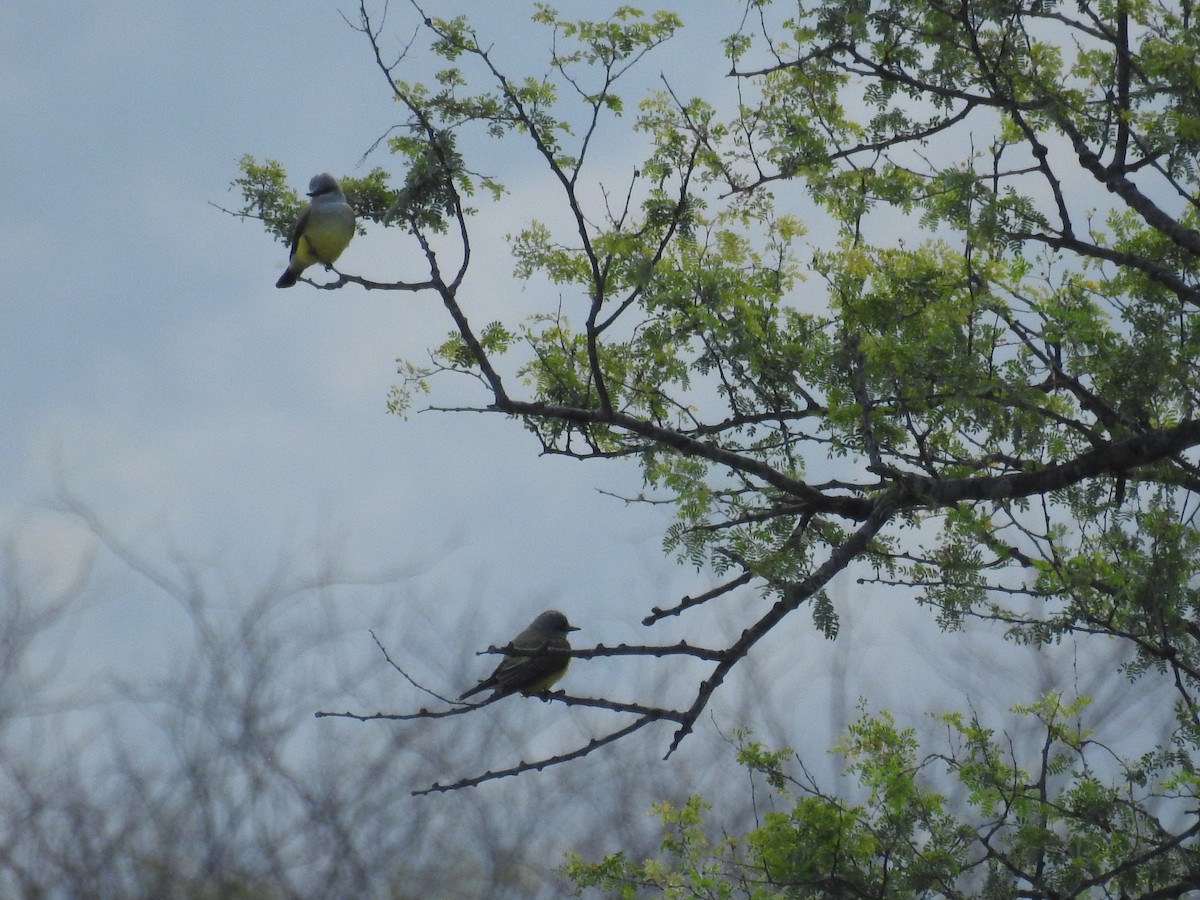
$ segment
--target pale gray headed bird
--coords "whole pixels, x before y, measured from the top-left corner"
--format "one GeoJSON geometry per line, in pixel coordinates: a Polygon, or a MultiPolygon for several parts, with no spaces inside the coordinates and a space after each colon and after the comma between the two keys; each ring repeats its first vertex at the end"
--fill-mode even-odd
{"type": "MultiPolygon", "coordinates": [[[[488,688],[493,688],[492,699],[519,691],[526,696],[546,691],[565,675],[571,659],[566,657],[530,656],[506,654],[493,673],[459,696],[460,701],[488,688]]],[[[538,615],[529,626],[511,641],[512,648],[536,652],[548,649],[559,650],[570,650],[567,634],[580,628],[570,625],[564,614],[556,610],[548,610],[538,615]]]]}
{"type": "Polygon", "coordinates": [[[317,262],[330,267],[342,253],[354,235],[355,216],[336,179],[327,172],[311,178],[308,196],[312,199],[301,213],[291,231],[289,265],[276,284],[277,289],[294,286],[304,270],[317,262]]]}

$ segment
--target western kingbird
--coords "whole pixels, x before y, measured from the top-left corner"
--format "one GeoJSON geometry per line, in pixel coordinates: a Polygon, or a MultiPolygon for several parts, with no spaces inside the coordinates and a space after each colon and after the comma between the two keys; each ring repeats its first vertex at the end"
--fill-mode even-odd
{"type": "Polygon", "coordinates": [[[288,267],[276,283],[277,288],[292,287],[306,268],[318,262],[330,267],[345,249],[355,232],[355,216],[336,179],[327,172],[313,177],[310,182],[308,195],[311,199],[298,218],[290,234],[290,255],[288,267]]]}
{"type": "MultiPolygon", "coordinates": [[[[518,691],[527,696],[545,691],[564,676],[571,658],[559,657],[514,655],[507,654],[489,677],[481,681],[457,698],[461,701],[487,688],[493,688],[492,700],[518,691]]],[[[537,652],[548,650],[570,650],[567,634],[580,628],[570,625],[564,614],[556,610],[547,610],[536,617],[530,625],[512,640],[511,645],[515,649],[537,652]]]]}

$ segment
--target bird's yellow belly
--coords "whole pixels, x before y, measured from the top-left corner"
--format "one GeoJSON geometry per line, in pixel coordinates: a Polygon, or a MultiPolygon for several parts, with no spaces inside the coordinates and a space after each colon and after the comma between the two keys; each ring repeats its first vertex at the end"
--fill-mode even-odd
{"type": "Polygon", "coordinates": [[[353,225],[346,227],[338,224],[329,227],[319,228],[310,226],[299,242],[296,251],[296,256],[307,266],[315,263],[332,264],[343,252],[353,235],[353,225]]]}

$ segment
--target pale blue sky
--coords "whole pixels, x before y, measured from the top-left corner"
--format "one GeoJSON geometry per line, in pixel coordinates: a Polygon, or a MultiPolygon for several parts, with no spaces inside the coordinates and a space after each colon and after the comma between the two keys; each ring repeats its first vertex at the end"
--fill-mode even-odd
{"type": "MultiPolygon", "coordinates": [[[[10,504],[34,500],[49,487],[46,467],[55,460],[71,486],[110,515],[126,518],[166,510],[187,529],[259,536],[299,522],[352,529],[427,501],[438,484],[486,503],[489,492],[529,494],[520,481],[533,473],[549,487],[562,477],[582,486],[605,473],[558,461],[532,461],[532,441],[504,423],[426,415],[405,422],[383,414],[398,355],[417,358],[449,328],[432,302],[403,295],[275,290],[272,277],[286,261],[286,250],[253,225],[223,215],[209,203],[238,205],[227,189],[242,153],[280,159],[300,188],[316,170],[355,174],[391,161],[379,153],[357,169],[363,151],[399,117],[362,38],[345,25],[333,3],[166,5],[146,2],[91,9],[50,3],[4,14],[0,96],[8,135],[0,151],[11,189],[3,211],[5,283],[0,362],[8,415],[0,434],[0,495],[10,504]],[[492,454],[511,447],[511,465],[530,466],[501,480],[483,476],[472,448],[484,445],[492,454]]],[[[358,271],[403,278],[402,247],[395,236],[355,241],[342,262],[358,271]]],[[[423,535],[459,525],[441,494],[434,507],[440,522],[425,520],[423,535]]],[[[539,503],[552,529],[559,531],[549,489],[539,503]]],[[[570,510],[593,500],[586,489],[565,503],[570,510]]],[[[489,296],[504,303],[489,272],[489,296]]],[[[393,21],[403,20],[404,5],[394,3],[393,21]]]]}
{"type": "MultiPolygon", "coordinates": [[[[252,559],[298,536],[339,535],[356,566],[385,568],[428,559],[456,546],[449,580],[464,574],[513,599],[501,623],[524,622],[551,597],[586,583],[593,598],[560,601],[581,622],[598,619],[586,604],[619,590],[622,611],[606,600],[602,617],[621,622],[671,598],[635,589],[633,566],[696,582],[658,552],[665,512],[626,508],[595,489],[637,489],[636,468],[537,458],[537,444],[519,426],[499,419],[426,413],[403,420],[384,412],[398,357],[418,358],[450,328],[435,300],[403,294],[274,289],[287,252],[253,224],[228,217],[210,204],[239,205],[227,188],[242,153],[280,159],[300,188],[314,172],[357,173],[392,161],[380,153],[358,166],[363,153],[399,116],[362,36],[349,29],[331,3],[170,5],[145,2],[92,8],[50,3],[6,11],[0,32],[0,100],[10,136],[0,147],[11,193],[0,212],[6,277],[0,309],[0,375],[7,414],[0,428],[0,515],[10,519],[54,494],[56,476],[118,531],[131,536],[162,525],[185,548],[252,559]]],[[[511,281],[499,238],[525,222],[518,166],[513,210],[487,224],[477,250],[475,310],[538,302],[528,289],[511,281]]],[[[357,238],[341,261],[346,269],[381,277],[419,276],[398,235],[357,238]]],[[[521,60],[520,41],[540,50],[525,19],[495,14],[488,23],[502,54],[521,60]]],[[[683,39],[675,53],[650,63],[645,78],[692,58],[683,39]]],[[[391,12],[400,38],[411,35],[411,14],[397,2],[391,12]]],[[[725,26],[687,32],[685,41],[709,43],[725,26]]],[[[617,635],[592,632],[595,640],[637,639],[632,622],[617,635]]],[[[612,162],[621,179],[637,160],[612,162]]],[[[455,602],[471,608],[480,599],[465,595],[455,602]]],[[[704,79],[722,80],[709,65],[704,79]]]]}

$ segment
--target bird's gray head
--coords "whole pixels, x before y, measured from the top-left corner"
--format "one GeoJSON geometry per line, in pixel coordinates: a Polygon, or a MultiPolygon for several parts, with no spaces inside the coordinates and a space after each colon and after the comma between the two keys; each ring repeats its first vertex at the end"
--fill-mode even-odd
{"type": "Polygon", "coordinates": [[[341,190],[338,182],[330,173],[323,173],[313,177],[310,182],[308,196],[315,197],[332,193],[340,193],[341,190]]]}
{"type": "Polygon", "coordinates": [[[565,615],[558,610],[547,610],[539,615],[530,626],[540,631],[547,631],[564,634],[580,629],[578,627],[570,625],[565,615]]]}

